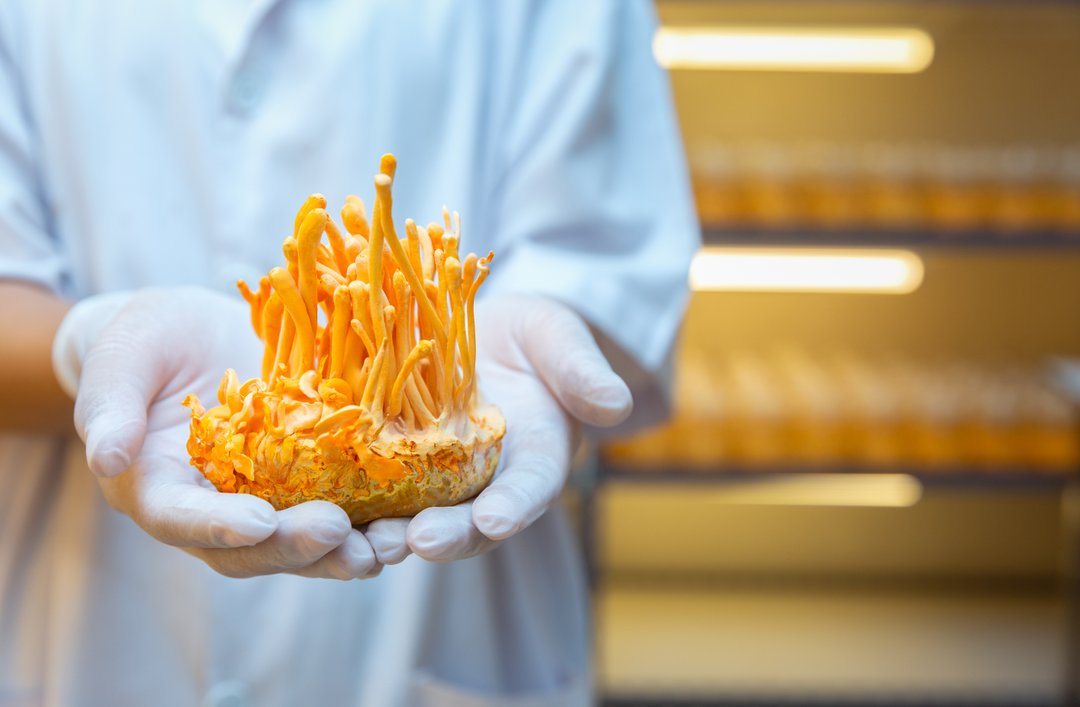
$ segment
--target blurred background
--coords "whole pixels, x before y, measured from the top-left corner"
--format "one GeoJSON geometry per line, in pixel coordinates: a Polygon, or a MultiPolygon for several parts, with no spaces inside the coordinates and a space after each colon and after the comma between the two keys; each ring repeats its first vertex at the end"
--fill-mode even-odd
{"type": "Polygon", "coordinates": [[[1070,359],[1080,352],[1080,3],[1014,0],[662,1],[654,54],[670,73],[705,241],[691,271],[692,296],[677,355],[673,419],[661,428],[603,445],[582,493],[583,521],[595,591],[598,684],[604,704],[1080,705],[1079,493],[1080,415],[1070,393],[1070,359]]]}

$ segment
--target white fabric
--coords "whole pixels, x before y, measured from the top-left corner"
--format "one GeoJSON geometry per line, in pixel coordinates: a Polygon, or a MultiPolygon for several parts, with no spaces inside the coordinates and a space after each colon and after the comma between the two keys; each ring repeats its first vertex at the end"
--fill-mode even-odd
{"type": "MultiPolygon", "coordinates": [[[[231,292],[238,276],[252,281],[279,261],[281,237],[306,194],[321,190],[335,206],[351,191],[367,197],[380,153],[397,154],[396,213],[436,221],[443,203],[462,212],[467,250],[497,251],[488,295],[521,290],[555,296],[579,310],[640,369],[633,378],[656,390],[683,306],[685,270],[697,241],[665,78],[648,55],[654,19],[648,3],[622,0],[509,2],[353,0],[124,0],[90,5],[74,0],[19,0],[0,4],[0,276],[36,281],[71,297],[157,285],[197,284],[231,292]]],[[[463,704],[503,703],[510,694],[529,704],[574,704],[587,695],[589,650],[584,581],[574,543],[557,511],[486,555],[442,566],[410,558],[373,580],[345,583],[278,576],[239,581],[223,578],[179,550],[159,544],[105,505],[76,443],[4,436],[0,449],[0,705],[190,705],[204,703],[397,705],[452,694],[463,704]]]]}

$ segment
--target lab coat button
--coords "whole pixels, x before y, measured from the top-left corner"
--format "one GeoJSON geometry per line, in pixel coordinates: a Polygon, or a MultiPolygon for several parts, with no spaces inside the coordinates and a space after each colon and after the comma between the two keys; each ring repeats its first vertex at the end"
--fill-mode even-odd
{"type": "Polygon", "coordinates": [[[231,106],[239,112],[247,112],[253,109],[259,98],[259,83],[255,75],[251,72],[242,71],[235,76],[231,83],[229,90],[229,98],[231,106]]]}
{"type": "Polygon", "coordinates": [[[204,707],[247,707],[251,702],[247,687],[243,682],[236,680],[228,680],[213,685],[207,692],[203,701],[204,707]]]}

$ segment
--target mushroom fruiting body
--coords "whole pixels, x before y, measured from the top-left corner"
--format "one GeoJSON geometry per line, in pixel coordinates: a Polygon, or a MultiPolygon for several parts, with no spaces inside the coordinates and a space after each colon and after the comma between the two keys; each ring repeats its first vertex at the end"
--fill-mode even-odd
{"type": "Polygon", "coordinates": [[[280,510],[308,500],[324,499],[342,507],[357,525],[383,516],[410,516],[429,506],[454,504],[474,496],[490,480],[498,461],[505,424],[498,408],[480,402],[475,373],[476,345],[474,302],[492,257],[459,256],[460,220],[444,211],[444,225],[419,226],[406,220],[406,238],[399,240],[392,219],[391,186],[397,162],[389,155],[382,157],[370,223],[360,198],[349,196],[342,210],[344,233],[325,212],[326,199],[317,193],[307,199],[296,217],[293,235],[284,242],[285,268],[273,268],[253,292],[243,281],[237,284],[251,308],[252,325],[264,343],[261,377],[242,382],[232,369],[226,371],[218,389],[218,405],[206,410],[194,394],[184,399],[192,414],[188,450],[192,462],[219,491],[255,494],[280,510]]]}

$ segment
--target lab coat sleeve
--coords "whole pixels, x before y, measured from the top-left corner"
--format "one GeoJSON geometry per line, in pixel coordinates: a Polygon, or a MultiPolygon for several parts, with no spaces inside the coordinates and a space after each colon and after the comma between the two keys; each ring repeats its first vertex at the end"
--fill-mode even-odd
{"type": "Polygon", "coordinates": [[[536,5],[511,80],[515,83],[495,190],[497,254],[489,295],[512,291],[547,295],[574,307],[593,327],[603,348],[635,394],[635,415],[628,427],[639,426],[665,415],[671,354],[686,302],[688,265],[700,239],[691,201],[686,169],[666,75],[654,62],[650,49],[655,22],[651,4],[642,0],[611,0],[584,3],[572,0],[536,5]]]}
{"type": "Polygon", "coordinates": [[[0,279],[15,279],[33,282],[57,292],[62,288],[64,269],[58,247],[49,234],[48,220],[35,151],[35,144],[24,87],[21,83],[12,49],[10,28],[6,14],[0,12],[0,279]]]}

